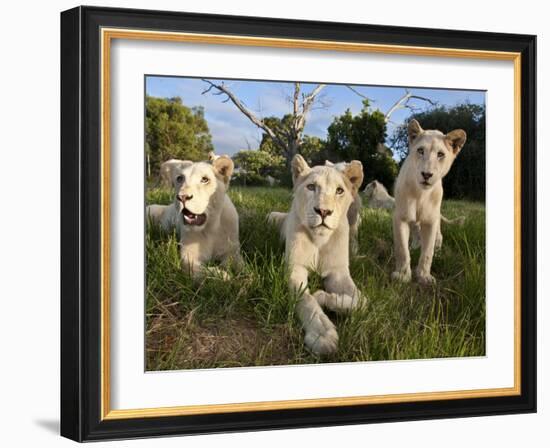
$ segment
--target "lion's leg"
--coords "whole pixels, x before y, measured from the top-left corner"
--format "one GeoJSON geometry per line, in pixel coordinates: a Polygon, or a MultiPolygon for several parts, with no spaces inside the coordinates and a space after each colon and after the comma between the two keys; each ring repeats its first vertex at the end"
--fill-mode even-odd
{"type": "MultiPolygon", "coordinates": [[[[146,207],[146,223],[148,224],[163,225],[163,218],[165,213],[169,206],[153,204],[146,207]]],[[[167,230],[169,229],[164,229],[167,230]]]]}
{"type": "Polygon", "coordinates": [[[396,269],[391,275],[392,279],[405,282],[409,282],[411,278],[410,259],[410,254],[408,244],[410,232],[409,223],[403,220],[394,213],[393,222],[394,252],[395,252],[396,264],[396,269]]]}
{"type": "Polygon", "coordinates": [[[358,253],[359,246],[358,241],[358,224],[357,222],[352,225],[350,225],[349,233],[350,237],[350,254],[353,256],[357,255],[358,253]]]}
{"type": "Polygon", "coordinates": [[[443,242],[443,236],[441,230],[441,221],[439,221],[437,225],[437,229],[436,234],[434,248],[435,252],[437,252],[441,250],[443,242]]]}
{"type": "Polygon", "coordinates": [[[415,222],[410,224],[410,231],[411,247],[414,249],[420,248],[421,244],[420,231],[420,227],[418,223],[415,222]]]}
{"type": "Polygon", "coordinates": [[[349,274],[349,271],[333,272],[324,278],[325,291],[321,290],[315,292],[314,295],[319,305],[324,306],[333,311],[338,312],[348,312],[360,306],[363,298],[349,274]]]}
{"type": "Polygon", "coordinates": [[[338,336],[335,326],[326,315],[316,300],[310,293],[307,287],[308,275],[307,269],[302,266],[293,266],[290,276],[290,287],[292,291],[300,295],[297,305],[297,312],[305,332],[305,344],[314,354],[319,355],[329,354],[336,351],[338,342],[338,336]]]}
{"type": "Polygon", "coordinates": [[[186,272],[196,281],[200,280],[208,276],[217,277],[228,281],[230,278],[228,273],[222,269],[215,267],[207,267],[203,265],[201,261],[197,258],[195,254],[183,248],[180,252],[181,260],[181,266],[183,271],[186,272]]]}
{"type": "Polygon", "coordinates": [[[244,261],[238,247],[237,247],[229,252],[222,257],[221,264],[224,268],[231,270],[235,272],[241,272],[244,267],[244,261]]]}
{"type": "Polygon", "coordinates": [[[361,196],[357,195],[354,200],[349,209],[347,215],[349,226],[349,247],[350,251],[349,253],[353,256],[357,255],[359,250],[358,235],[359,228],[361,221],[361,217],[360,213],[362,208],[362,201],[361,196]]]}
{"type": "Polygon", "coordinates": [[[432,222],[428,223],[422,223],[420,228],[421,236],[421,252],[417,268],[416,269],[416,275],[419,282],[423,284],[430,284],[435,283],[435,278],[430,274],[436,238],[438,230],[438,226],[437,222],[432,222]]]}
{"type": "Polygon", "coordinates": [[[277,226],[280,231],[286,218],[288,214],[289,213],[279,212],[271,212],[267,215],[267,219],[268,223],[273,224],[277,226]]]}

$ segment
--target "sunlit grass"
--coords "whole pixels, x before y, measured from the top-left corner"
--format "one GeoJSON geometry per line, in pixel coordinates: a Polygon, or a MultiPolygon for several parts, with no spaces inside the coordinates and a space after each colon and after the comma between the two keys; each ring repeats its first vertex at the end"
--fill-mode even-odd
{"type": "MultiPolygon", "coordinates": [[[[156,370],[360,361],[474,356],[485,355],[485,206],[480,203],[445,200],[442,212],[448,217],[467,216],[464,226],[443,224],[444,247],[434,259],[432,271],[438,281],[436,287],[422,287],[414,283],[404,285],[392,282],[389,276],[394,264],[391,230],[391,216],[387,211],[364,208],[359,233],[359,256],[351,260],[351,273],[357,285],[368,298],[367,306],[347,316],[330,315],[337,325],[340,338],[338,353],[328,358],[316,358],[305,349],[301,327],[294,312],[295,300],[288,291],[283,245],[275,228],[267,224],[265,217],[269,211],[287,211],[291,201],[291,192],[281,188],[230,188],[230,195],[239,212],[242,251],[246,264],[243,271],[227,282],[217,278],[207,278],[196,284],[180,270],[176,233],[165,233],[154,227],[148,229],[146,239],[147,267],[146,338],[147,370],[156,370]]],[[[170,191],[154,189],[147,193],[147,203],[170,203],[170,191]]],[[[320,278],[311,276],[312,289],[321,286],[320,278]]],[[[412,252],[413,264],[419,255],[417,250],[412,252]]]]}

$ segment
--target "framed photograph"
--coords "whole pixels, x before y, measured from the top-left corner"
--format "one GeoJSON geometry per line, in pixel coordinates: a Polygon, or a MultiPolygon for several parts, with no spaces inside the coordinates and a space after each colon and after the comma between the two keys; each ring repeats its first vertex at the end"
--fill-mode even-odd
{"type": "Polygon", "coordinates": [[[61,13],[61,253],[61,434],[78,441],[536,412],[536,119],[535,36],[88,7],[79,7],[61,13]]]}

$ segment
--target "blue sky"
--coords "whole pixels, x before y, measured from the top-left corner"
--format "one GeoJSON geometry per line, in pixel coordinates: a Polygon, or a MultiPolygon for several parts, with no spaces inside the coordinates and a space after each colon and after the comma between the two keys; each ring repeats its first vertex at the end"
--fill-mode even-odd
{"type": "MultiPolygon", "coordinates": [[[[210,129],[216,153],[233,155],[240,150],[250,148],[257,149],[263,133],[230,102],[223,103],[224,96],[212,95],[213,89],[210,93],[202,94],[208,85],[200,79],[176,77],[146,76],[146,94],[156,97],[181,97],[183,104],[189,107],[202,106],[210,129]]],[[[288,99],[293,91],[293,84],[288,82],[244,81],[238,80],[217,80],[224,82],[241,100],[250,109],[259,117],[276,116],[281,117],[292,110],[288,99]]],[[[306,134],[325,138],[327,129],[334,117],[343,114],[348,107],[354,114],[362,109],[362,98],[344,85],[328,85],[322,92],[323,99],[329,106],[311,111],[307,119],[305,130],[306,134]]],[[[428,98],[441,105],[451,106],[467,101],[473,104],[485,104],[485,92],[478,91],[408,88],[414,94],[428,98]]],[[[385,113],[407,92],[405,87],[354,86],[353,88],[371,100],[371,108],[378,109],[385,113]]],[[[410,109],[400,109],[391,115],[391,121],[388,125],[388,137],[394,128],[405,121],[411,114],[410,109]]],[[[419,100],[411,100],[410,104],[420,109],[425,109],[429,104],[419,100]]],[[[311,92],[316,85],[303,83],[302,88],[305,93],[311,92]]]]}

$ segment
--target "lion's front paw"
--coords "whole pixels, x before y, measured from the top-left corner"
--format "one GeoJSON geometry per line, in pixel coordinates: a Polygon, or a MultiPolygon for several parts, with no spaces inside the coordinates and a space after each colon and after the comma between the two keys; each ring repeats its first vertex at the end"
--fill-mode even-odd
{"type": "Polygon", "coordinates": [[[417,280],[419,284],[424,285],[434,285],[436,284],[436,280],[434,276],[429,273],[425,273],[417,272],[416,275],[417,280]]]}
{"type": "Polygon", "coordinates": [[[312,320],[305,330],[305,343],[312,353],[319,356],[326,355],[336,352],[338,344],[338,335],[334,325],[326,315],[317,314],[312,320]]]}
{"type": "Polygon", "coordinates": [[[409,268],[408,270],[400,271],[396,271],[392,272],[391,276],[392,280],[398,281],[406,283],[410,282],[411,278],[411,272],[409,268]]]}
{"type": "Polygon", "coordinates": [[[305,334],[305,340],[306,346],[310,349],[312,353],[318,356],[328,355],[336,352],[338,344],[338,334],[334,329],[333,331],[327,332],[323,334],[319,334],[311,332],[305,334]]]}
{"type": "Polygon", "coordinates": [[[227,281],[231,280],[231,275],[226,271],[222,269],[215,267],[208,267],[210,268],[205,268],[204,271],[206,272],[206,276],[218,279],[225,281],[227,281]]]}
{"type": "Polygon", "coordinates": [[[312,295],[316,299],[320,306],[324,306],[333,311],[340,312],[348,312],[359,307],[363,304],[363,298],[360,293],[352,295],[345,294],[329,293],[323,290],[318,290],[312,295]]]}

